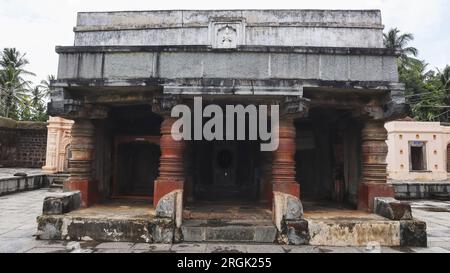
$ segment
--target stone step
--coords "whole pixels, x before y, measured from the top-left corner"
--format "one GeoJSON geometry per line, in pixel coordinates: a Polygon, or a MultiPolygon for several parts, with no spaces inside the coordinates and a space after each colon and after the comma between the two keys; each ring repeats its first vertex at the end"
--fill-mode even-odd
{"type": "Polygon", "coordinates": [[[185,220],[182,226],[183,241],[188,242],[228,242],[263,243],[274,243],[277,235],[277,229],[271,221],[256,221],[234,220],[185,220]]]}
{"type": "Polygon", "coordinates": [[[67,174],[55,174],[53,175],[48,175],[47,177],[50,182],[50,188],[55,188],[59,189],[63,188],[64,181],[69,177],[67,174]]]}
{"type": "Polygon", "coordinates": [[[50,187],[51,188],[55,188],[62,189],[64,184],[64,180],[66,179],[62,179],[58,178],[56,179],[54,179],[51,184],[50,187]]]}
{"type": "Polygon", "coordinates": [[[316,246],[340,246],[338,247],[351,246],[363,247],[375,242],[382,246],[400,246],[401,235],[400,222],[398,221],[393,221],[377,216],[372,216],[368,219],[360,218],[351,218],[339,217],[328,219],[308,219],[307,217],[310,239],[309,244],[316,246]]]}

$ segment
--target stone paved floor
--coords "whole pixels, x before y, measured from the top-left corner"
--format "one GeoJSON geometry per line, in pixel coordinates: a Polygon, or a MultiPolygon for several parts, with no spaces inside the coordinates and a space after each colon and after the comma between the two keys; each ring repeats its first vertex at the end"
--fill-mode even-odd
{"type": "MultiPolygon", "coordinates": [[[[0,197],[0,252],[61,253],[65,252],[80,253],[107,253],[171,252],[185,253],[190,252],[200,253],[207,252],[235,252],[268,253],[357,253],[372,252],[360,247],[324,247],[302,246],[258,245],[228,244],[177,244],[171,245],[135,243],[108,243],[86,242],[82,243],[53,241],[37,241],[33,236],[36,231],[36,217],[41,213],[42,201],[48,190],[43,189],[34,191],[19,193],[0,197]]],[[[414,216],[419,219],[427,221],[428,226],[429,248],[382,248],[381,252],[389,253],[410,252],[443,252],[450,253],[450,201],[418,201],[412,203],[414,216]]]]}

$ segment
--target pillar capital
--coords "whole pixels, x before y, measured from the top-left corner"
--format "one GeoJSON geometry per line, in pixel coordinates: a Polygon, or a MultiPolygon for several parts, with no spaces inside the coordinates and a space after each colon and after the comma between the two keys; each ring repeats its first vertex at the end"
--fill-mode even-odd
{"type": "Polygon", "coordinates": [[[153,98],[152,105],[152,111],[162,116],[170,116],[173,107],[181,103],[181,99],[179,96],[171,95],[161,95],[153,98]]]}
{"type": "Polygon", "coordinates": [[[48,105],[49,109],[48,111],[50,115],[61,117],[74,120],[77,119],[104,119],[108,117],[109,108],[105,106],[94,104],[88,104],[84,103],[84,101],[80,99],[68,98],[56,101],[53,101],[48,105]]]}
{"type": "Polygon", "coordinates": [[[300,118],[308,116],[309,110],[309,104],[310,100],[302,97],[296,96],[288,96],[283,99],[279,104],[280,104],[280,117],[291,119],[298,118],[300,118]]]}

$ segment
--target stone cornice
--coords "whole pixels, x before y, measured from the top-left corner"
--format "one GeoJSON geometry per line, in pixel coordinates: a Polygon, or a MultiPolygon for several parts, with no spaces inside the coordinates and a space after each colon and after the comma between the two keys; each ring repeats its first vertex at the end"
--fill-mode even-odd
{"type": "Polygon", "coordinates": [[[257,53],[283,53],[306,54],[344,55],[356,55],[379,56],[396,56],[400,53],[393,49],[381,48],[369,48],[347,47],[325,47],[277,46],[239,46],[234,49],[214,49],[209,46],[203,45],[169,45],[167,46],[57,46],[55,50],[58,54],[71,53],[97,53],[118,52],[122,53],[135,52],[234,52],[257,53]]]}

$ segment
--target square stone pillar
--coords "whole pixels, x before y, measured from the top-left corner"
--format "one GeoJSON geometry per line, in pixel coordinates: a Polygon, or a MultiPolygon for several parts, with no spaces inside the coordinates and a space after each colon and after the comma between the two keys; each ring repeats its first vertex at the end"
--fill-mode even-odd
{"type": "Polygon", "coordinates": [[[394,197],[395,194],[393,186],[387,183],[387,167],[386,160],[388,149],[386,142],[387,138],[387,131],[384,126],[384,121],[378,120],[367,121],[362,131],[362,182],[359,187],[358,194],[358,210],[373,212],[374,197],[394,197]]]}
{"type": "Polygon", "coordinates": [[[73,125],[71,134],[72,134],[71,144],[70,145],[71,157],[69,160],[69,178],[64,183],[64,191],[80,191],[82,201],[81,203],[82,207],[87,207],[93,203],[96,193],[93,176],[93,159],[95,144],[95,128],[90,119],[77,119],[73,125]]]}

